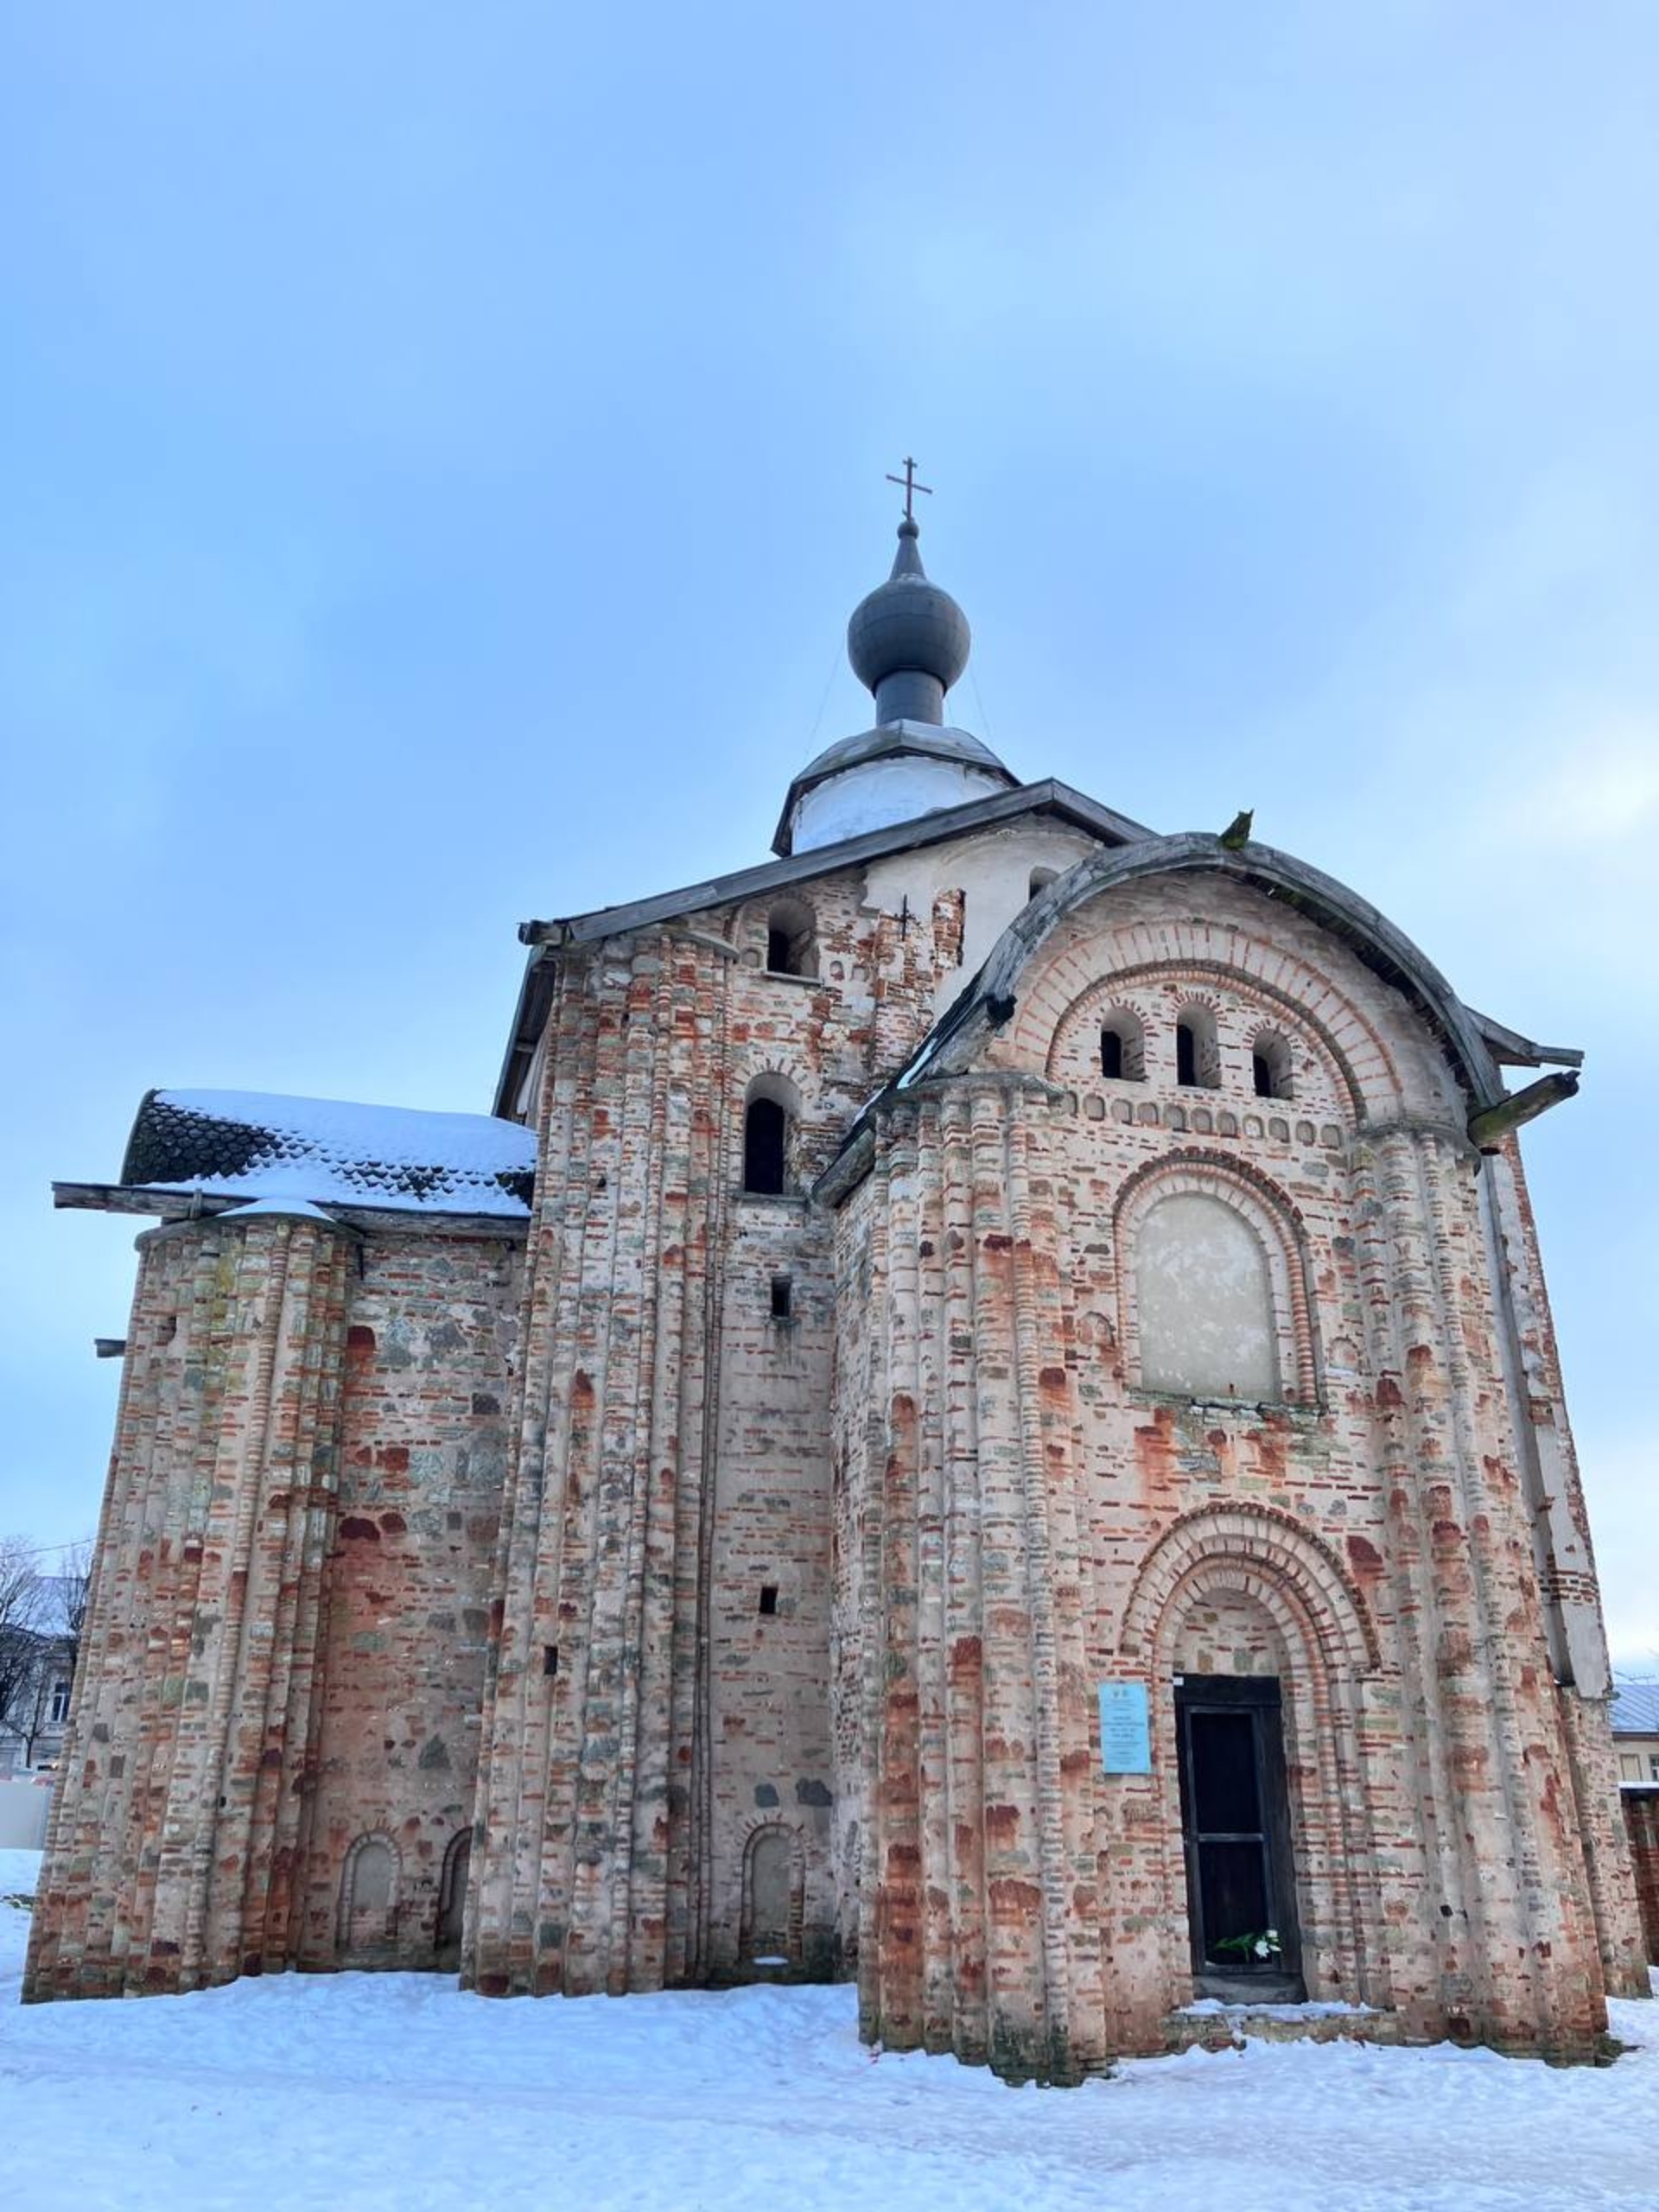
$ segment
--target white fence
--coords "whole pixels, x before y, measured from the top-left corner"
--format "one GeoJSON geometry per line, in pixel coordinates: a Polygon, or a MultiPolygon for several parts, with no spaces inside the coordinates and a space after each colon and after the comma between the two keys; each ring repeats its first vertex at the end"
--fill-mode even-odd
{"type": "Polygon", "coordinates": [[[0,1780],[0,1848],[40,1849],[44,1847],[52,1791],[49,1778],[0,1780]]]}

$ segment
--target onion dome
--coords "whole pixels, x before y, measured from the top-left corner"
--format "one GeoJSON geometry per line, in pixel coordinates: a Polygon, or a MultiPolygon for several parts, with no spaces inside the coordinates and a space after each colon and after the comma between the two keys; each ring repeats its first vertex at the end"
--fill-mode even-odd
{"type": "Polygon", "coordinates": [[[874,696],[879,725],[903,720],[943,723],[944,693],[957,682],[967,666],[971,635],[965,615],[951,596],[925,576],[918,549],[918,525],[908,515],[899,525],[899,547],[889,579],[860,602],[848,625],[848,651],[855,672],[874,696]]]}
{"type": "Polygon", "coordinates": [[[944,696],[966,669],[971,639],[967,618],[950,594],[927,578],[918,553],[918,526],[908,513],[899,525],[899,544],[891,575],[856,607],[848,627],[848,650],[853,670],[875,696],[875,726],[836,741],[815,758],[791,782],[772,846],[785,856],[988,797],[1015,785],[1017,779],[982,741],[944,722],[944,696]]]}

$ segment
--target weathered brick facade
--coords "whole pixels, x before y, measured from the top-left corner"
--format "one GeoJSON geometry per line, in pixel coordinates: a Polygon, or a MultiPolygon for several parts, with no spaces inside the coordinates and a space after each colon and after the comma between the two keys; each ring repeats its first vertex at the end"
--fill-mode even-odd
{"type": "Polygon", "coordinates": [[[365,1109],[236,1116],[184,1093],[147,1103],[126,1179],[67,1199],[162,1214],[142,1255],[86,1643],[27,1976],[30,1997],[182,1989],[285,1967],[454,1965],[481,1993],[627,1992],[778,1974],[858,1974],[865,2035],[1061,2082],[1184,2037],[1177,2013],[1241,1937],[1228,1823],[1205,1825],[1192,1700],[1256,1716],[1254,1842],[1284,1926],[1271,1974],[1299,1994],[1373,2008],[1382,2031],[1570,2057],[1594,2052],[1608,1993],[1644,1986],[1630,1847],[1617,1802],[1595,1571],[1515,1127],[1570,1077],[1508,1097],[1495,1066],[1567,1060],[1472,1017],[1418,953],[1342,887],[1248,841],[1156,837],[1054,785],[1019,787],[985,748],[917,715],[965,657],[965,624],[926,587],[947,642],[877,729],[798,778],[779,840],[846,815],[837,842],[700,890],[526,931],[535,948],[497,1111],[534,1131],[534,1198],[487,1147],[464,1163],[345,1157],[365,1109]],[[1146,1697],[1147,1758],[1103,1756],[1101,1688],[1146,1697]],[[864,778],[932,793],[920,816],[855,827],[864,778]]]}
{"type": "Polygon", "coordinates": [[[311,1218],[268,1215],[178,1223],[145,1235],[67,1770],[54,1811],[29,1987],[35,1996],[187,1988],[289,1965],[434,1964],[444,1856],[469,1834],[519,1268],[517,1243],[454,1236],[362,1238],[311,1218]],[[384,1904],[353,1919],[342,1875],[351,1852],[379,1838],[390,1859],[384,1904]]]}
{"type": "Polygon", "coordinates": [[[1648,1961],[1659,1967],[1659,1788],[1625,1787],[1621,1794],[1639,1905],[1643,1945],[1648,1961]]]}
{"type": "Polygon", "coordinates": [[[1374,2005],[1415,2035],[1465,2034],[1516,2050],[1584,2052],[1602,2026],[1604,1989],[1639,1987],[1605,1716],[1556,1674],[1605,1689],[1589,1553],[1516,1148],[1483,1160],[1466,1140],[1455,1081],[1405,1004],[1341,946],[1257,895],[1174,876],[1078,906],[1033,956],[1014,1015],[976,1071],[919,1081],[880,1109],[870,1173],[840,1211],[843,1491],[841,1693],[849,1702],[841,1815],[863,1825],[861,1944],[866,2032],[1061,2079],[1148,2047],[1191,1975],[1171,1679],[1266,1672],[1283,1683],[1303,1969],[1308,1996],[1374,2005]],[[1205,1189],[1225,1195],[1282,1254],[1279,1404],[1201,1402],[1140,1387],[1135,1235],[1149,1196],[1205,1189]],[[1158,1755],[1150,1777],[1102,1777],[1092,1688],[1128,1675],[1150,1685],[1158,1755]],[[1175,1083],[1175,1016],[1199,999],[1215,1013],[1220,1060],[1211,1090],[1175,1083]],[[1096,1043],[1106,1009],[1128,1005],[1145,1027],[1145,1076],[1103,1078],[1096,1043]],[[1282,1110],[1252,1094],[1249,1040],[1267,1025],[1290,1039],[1297,1082],[1282,1110]],[[1530,1316],[1538,1395],[1516,1395],[1511,1304],[1530,1316]],[[1535,1435],[1547,1434],[1552,1517],[1540,1522],[1535,1435]]]}

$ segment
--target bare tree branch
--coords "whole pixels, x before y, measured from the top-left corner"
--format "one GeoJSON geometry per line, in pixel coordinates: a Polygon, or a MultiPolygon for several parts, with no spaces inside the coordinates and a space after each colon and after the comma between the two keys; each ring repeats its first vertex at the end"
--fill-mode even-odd
{"type": "Polygon", "coordinates": [[[36,1672],[41,1637],[41,1618],[47,1594],[34,1548],[25,1540],[16,1536],[0,1538],[0,1724],[16,1723],[15,1709],[36,1672]]]}
{"type": "Polygon", "coordinates": [[[78,1657],[90,1599],[93,1548],[91,1539],[84,1539],[65,1549],[58,1575],[60,1624],[64,1635],[70,1640],[72,1661],[78,1657]]]}

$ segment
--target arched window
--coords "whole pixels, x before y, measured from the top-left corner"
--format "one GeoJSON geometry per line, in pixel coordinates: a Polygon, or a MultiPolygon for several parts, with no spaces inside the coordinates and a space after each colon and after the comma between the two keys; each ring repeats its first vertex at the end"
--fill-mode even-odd
{"type": "Polygon", "coordinates": [[[751,1194],[780,1195],[785,1188],[785,1163],[788,1118],[784,1108],[772,1098],[762,1096],[751,1100],[746,1110],[744,1135],[744,1190],[751,1194]]]}
{"type": "Polygon", "coordinates": [[[1288,1099],[1294,1096],[1290,1049],[1284,1039],[1274,1032],[1265,1031],[1258,1034],[1252,1044],[1252,1065],[1253,1084],[1255,1095],[1265,1098],[1288,1099]]]}
{"type": "Polygon", "coordinates": [[[1214,1014],[1203,1006],[1189,1006],[1180,1012],[1175,1032],[1177,1083],[1183,1086],[1217,1088],[1220,1077],[1219,1052],[1214,1014]]]}
{"type": "Polygon", "coordinates": [[[1134,1281],[1143,1388],[1198,1397],[1271,1401],[1281,1396],[1277,1336],[1268,1255],[1257,1234],[1239,1211],[1220,1198],[1193,1192],[1174,1192],[1154,1203],[1140,1224],[1134,1250],[1134,1281]]]}
{"type": "Polygon", "coordinates": [[[751,1079],[745,1092],[741,1190],[754,1196],[779,1196],[789,1192],[793,1141],[803,1101],[794,1082],[778,1071],[763,1071],[751,1079]]]}
{"type": "Polygon", "coordinates": [[[768,912],[766,967],[769,972],[801,976],[816,976],[817,970],[815,924],[812,911],[798,900],[787,899],[776,902],[768,912]]]}
{"type": "Polygon", "coordinates": [[[1105,1017],[1102,1025],[1100,1047],[1102,1072],[1107,1078],[1135,1081],[1145,1079],[1144,1031],[1138,1017],[1125,1008],[1113,1008],[1105,1017]]]}

